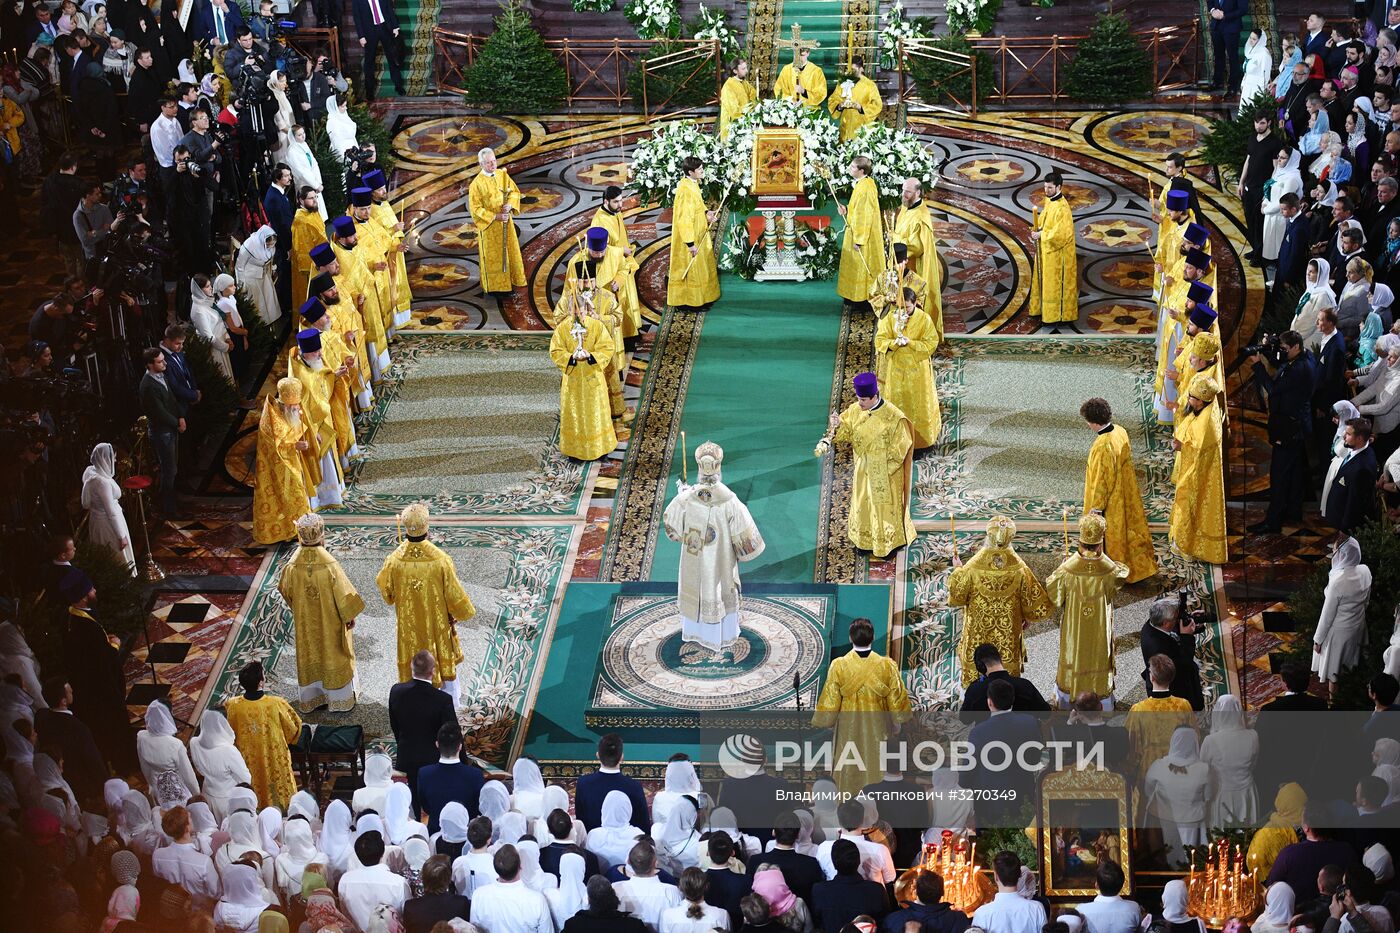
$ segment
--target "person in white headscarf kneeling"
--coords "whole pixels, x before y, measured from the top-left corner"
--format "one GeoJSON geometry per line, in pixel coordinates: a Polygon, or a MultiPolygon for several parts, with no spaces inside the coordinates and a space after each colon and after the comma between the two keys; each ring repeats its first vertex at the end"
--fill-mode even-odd
{"type": "Polygon", "coordinates": [[[1210,767],[1199,757],[1197,736],[1193,728],[1184,726],[1173,731],[1167,755],[1152,763],[1146,773],[1143,792],[1147,801],[1147,811],[1158,818],[1168,850],[1168,862],[1173,865],[1183,864],[1185,857],[1184,847],[1206,844],[1206,811],[1210,779],[1210,767]]]}
{"type": "Polygon", "coordinates": [[[145,727],[136,737],[137,753],[142,773],[154,802],[163,810],[186,804],[189,798],[198,792],[199,785],[185,745],[177,736],[176,724],[170,709],[164,702],[158,700],[146,706],[145,727]]]}
{"type": "Polygon", "coordinates": [[[136,571],[129,530],[120,502],[122,491],[115,479],[115,457],[112,445],[100,442],[91,451],[91,464],[85,471],[82,478],[81,505],[88,510],[88,540],[92,543],[105,547],[121,557],[134,575],[136,571]]]}

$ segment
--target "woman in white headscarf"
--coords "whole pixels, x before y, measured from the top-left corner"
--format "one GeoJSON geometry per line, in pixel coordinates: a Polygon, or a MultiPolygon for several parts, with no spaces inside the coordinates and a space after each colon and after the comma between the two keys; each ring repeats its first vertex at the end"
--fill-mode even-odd
{"type": "Polygon", "coordinates": [[[248,865],[231,865],[223,877],[223,895],[216,905],[214,911],[214,920],[216,928],[234,933],[258,933],[260,915],[270,906],[265,898],[264,889],[256,870],[248,865]]]}
{"type": "MultiPolygon", "coordinates": [[[[566,813],[570,813],[570,802],[567,791],[559,785],[551,784],[546,787],[544,792],[542,809],[546,818],[556,809],[562,810],[566,813]]],[[[587,831],[582,822],[574,817],[572,821],[573,827],[570,839],[573,844],[582,846],[586,838],[587,831]]],[[[547,828],[536,832],[537,837],[543,839],[548,831],[547,828]]]]}
{"type": "Polygon", "coordinates": [[[661,868],[677,878],[685,868],[697,866],[700,859],[699,831],[695,830],[699,812],[689,798],[682,797],[671,806],[666,822],[655,836],[657,856],[661,868]]]}
{"type": "Polygon", "coordinates": [[[1284,146],[1276,156],[1271,178],[1264,183],[1262,208],[1263,216],[1262,239],[1263,260],[1276,263],[1287,223],[1281,212],[1281,200],[1285,194],[1301,195],[1303,185],[1299,168],[1301,157],[1297,149],[1284,146]]]}
{"type": "Polygon", "coordinates": [[[283,312],[278,299],[274,279],[276,259],[276,234],[270,226],[264,225],[242,242],[234,265],[238,283],[253,302],[264,322],[271,324],[279,320],[283,312]]]}
{"type": "Polygon", "coordinates": [[[200,82],[198,77],[196,76],[190,59],[186,58],[180,61],[177,68],[177,74],[179,82],[198,86],[200,82]]]}
{"type": "Polygon", "coordinates": [[[105,780],[103,787],[103,798],[106,809],[105,813],[111,826],[118,826],[123,798],[130,788],[126,781],[116,778],[105,780]]]}
{"type": "Polygon", "coordinates": [[[34,754],[32,725],[23,733],[14,726],[17,719],[0,725],[0,734],[4,737],[5,754],[16,790],[24,807],[36,806],[42,793],[34,772],[34,754]]]}
{"type": "Polygon", "coordinates": [[[270,806],[262,809],[257,815],[258,828],[263,848],[270,858],[275,858],[282,850],[281,839],[283,828],[283,818],[282,811],[275,807],[270,806]]]}
{"type": "Polygon", "coordinates": [[[1207,933],[1206,925],[1200,918],[1192,916],[1189,911],[1189,893],[1186,881],[1179,879],[1173,879],[1164,886],[1162,894],[1162,908],[1161,919],[1170,924],[1174,933],[1207,933]],[[1190,928],[1195,926],[1199,931],[1190,928]],[[1192,927],[1185,927],[1188,923],[1192,927]]]}
{"type": "Polygon", "coordinates": [[[1246,43],[1244,77],[1241,85],[1239,109],[1240,113],[1258,93],[1267,91],[1272,75],[1273,62],[1267,32],[1255,27],[1246,43]]]}
{"type": "Polygon", "coordinates": [[[320,809],[315,798],[308,791],[300,790],[295,793],[288,804],[287,815],[288,820],[295,816],[302,816],[307,820],[311,827],[313,834],[319,833],[321,825],[320,809]]]}
{"type": "Polygon", "coordinates": [[[0,622],[0,675],[17,675],[20,679],[26,707],[33,709],[47,709],[48,705],[43,697],[40,665],[21,631],[12,621],[0,622]]]}
{"type": "Polygon", "coordinates": [[[1264,912],[1250,926],[1252,933],[1289,933],[1291,919],[1295,911],[1295,894],[1288,883],[1280,881],[1269,886],[1266,895],[1264,912]]]}
{"type": "Polygon", "coordinates": [[[220,370],[228,380],[238,386],[230,355],[233,345],[222,312],[214,306],[217,299],[212,281],[207,275],[200,273],[191,278],[190,285],[192,300],[190,319],[197,334],[209,342],[211,356],[220,370]]]}
{"type": "Polygon", "coordinates": [[[1324,602],[1313,639],[1312,669],[1322,681],[1329,684],[1329,692],[1334,688],[1337,675],[1342,669],[1354,666],[1358,662],[1365,629],[1365,614],[1370,592],[1372,576],[1368,567],[1362,563],[1360,546],[1356,539],[1348,536],[1336,545],[1324,594],[1324,602]]]}
{"type": "Polygon", "coordinates": [[[302,892],[302,878],[307,865],[314,863],[324,864],[327,856],[318,849],[310,823],[306,819],[288,818],[283,831],[285,846],[283,850],[274,860],[274,892],[284,906],[289,906],[302,892]]]}
{"type": "Polygon", "coordinates": [[[673,804],[687,796],[699,801],[703,789],[691,760],[684,759],[669,762],[666,766],[664,788],[654,796],[652,803],[652,835],[654,839],[666,821],[673,804]]]}
{"type": "Polygon", "coordinates": [[[557,888],[545,890],[544,893],[550,907],[555,929],[562,930],[568,920],[588,905],[587,892],[584,884],[585,860],[580,854],[568,852],[561,857],[559,865],[559,876],[557,888]]]}
{"type": "Polygon", "coordinates": [[[365,771],[364,786],[353,793],[352,806],[356,818],[367,811],[383,814],[385,809],[385,799],[392,781],[393,766],[391,757],[384,754],[375,754],[368,757],[365,771]]]}
{"type": "Polygon", "coordinates": [[[263,885],[271,889],[273,864],[271,855],[264,849],[258,822],[254,815],[245,811],[239,811],[233,813],[223,821],[222,828],[229,836],[229,840],[218,849],[213,859],[221,878],[227,879],[228,869],[244,855],[250,852],[256,853],[262,861],[263,867],[261,874],[263,885]]]}
{"type": "Polygon", "coordinates": [[[1211,731],[1202,744],[1200,758],[1211,767],[1211,796],[1209,826],[1214,829],[1257,824],[1259,807],[1254,773],[1259,751],[1259,741],[1255,731],[1246,727],[1241,704],[1237,697],[1227,694],[1217,699],[1211,721],[1211,731]]]}
{"type": "Polygon", "coordinates": [[[277,139],[273,154],[273,164],[287,162],[288,142],[292,127],[296,125],[293,106],[287,95],[287,80],[280,70],[273,70],[269,76],[266,83],[276,107],[273,118],[277,139]]]}
{"type": "Polygon", "coordinates": [[[352,839],[352,815],[349,807],[343,800],[334,800],[327,806],[320,837],[320,848],[327,857],[327,881],[332,884],[344,872],[352,839]]]}
{"type": "Polygon", "coordinates": [[[230,814],[244,811],[255,817],[258,811],[258,796],[250,787],[240,786],[234,788],[229,797],[228,806],[230,814]]]}
{"type": "Polygon", "coordinates": [[[122,491],[115,479],[115,455],[111,445],[104,442],[96,445],[91,452],[91,465],[86,468],[82,478],[81,505],[88,510],[88,540],[92,543],[105,547],[121,557],[134,576],[136,571],[129,530],[120,502],[122,491]]]}
{"type": "Polygon", "coordinates": [[[1387,886],[1395,877],[1393,860],[1387,848],[1379,843],[1375,843],[1364,851],[1362,861],[1363,865],[1371,871],[1375,877],[1378,885],[1387,886]]]}
{"type": "Polygon", "coordinates": [[[730,808],[722,807],[713,810],[707,817],[706,826],[709,831],[725,831],[733,841],[737,852],[745,860],[760,853],[761,845],[758,839],[741,831],[737,824],[737,819],[730,808]]]}
{"type": "Polygon", "coordinates": [[[1290,328],[1302,337],[1306,346],[1313,348],[1318,342],[1317,315],[1322,309],[1336,309],[1336,297],[1331,288],[1331,267],[1327,259],[1313,258],[1307,264],[1305,276],[1305,290],[1299,299],[1290,328]]]}
{"type": "Polygon", "coordinates": [[[137,753],[142,773],[154,802],[164,810],[177,805],[183,805],[198,791],[199,785],[185,745],[177,736],[176,724],[169,708],[163,702],[158,701],[148,704],[145,715],[145,729],[139,731],[136,740],[137,753]]]}
{"type": "MultiPolygon", "coordinates": [[[[1388,334],[1394,323],[1394,312],[1392,308],[1395,302],[1395,295],[1389,285],[1379,282],[1373,285],[1372,298],[1372,309],[1379,317],[1382,334],[1388,334]]],[[[1378,346],[1372,354],[1373,359],[1381,354],[1378,346]]]]}
{"type": "Polygon", "coordinates": [[[493,824],[495,835],[494,843],[496,847],[507,844],[514,845],[529,832],[528,824],[523,814],[513,811],[509,811],[493,824]]]}
{"type": "Polygon", "coordinates": [[[1200,759],[1196,734],[1193,728],[1182,726],[1173,731],[1167,755],[1151,764],[1147,771],[1144,783],[1148,811],[1158,817],[1169,852],[1169,862],[1174,865],[1180,863],[1185,857],[1184,847],[1205,844],[1207,808],[1211,768],[1200,759]]]}
{"type": "Polygon", "coordinates": [[[384,822],[378,814],[369,813],[359,817],[356,821],[345,861],[344,871],[351,871],[365,867],[358,858],[354,850],[354,843],[363,835],[368,832],[377,832],[385,843],[386,851],[381,863],[387,865],[391,864],[390,859],[397,853],[401,856],[401,849],[390,844],[388,833],[384,822]]]}
{"type": "Polygon", "coordinates": [[[203,775],[202,792],[216,819],[221,821],[228,815],[230,798],[237,785],[251,783],[251,774],[240,752],[234,743],[235,736],[231,726],[222,714],[213,710],[207,710],[201,715],[198,734],[191,739],[189,747],[194,766],[203,775]]]}
{"type": "Polygon", "coordinates": [[[542,870],[540,863],[540,852],[538,842],[528,839],[515,843],[521,862],[520,880],[528,889],[543,893],[556,887],[558,882],[554,875],[542,870]]]}
{"type": "Polygon", "coordinates": [[[343,160],[346,150],[358,147],[357,136],[358,127],[345,111],[340,95],[333,95],[326,100],[327,116],[326,128],[331,150],[338,160],[343,160]]]}
{"type": "Polygon", "coordinates": [[[500,820],[510,808],[510,796],[504,784],[499,781],[491,780],[484,784],[479,795],[479,813],[492,821],[494,829],[500,820]]]}
{"type": "Polygon", "coordinates": [[[620,791],[610,791],[605,797],[601,810],[601,822],[599,827],[589,831],[584,846],[599,858],[602,870],[625,863],[633,845],[640,834],[636,827],[631,825],[633,805],[627,795],[620,791]]]}
{"type": "Polygon", "coordinates": [[[440,831],[429,840],[434,854],[442,854],[454,860],[461,855],[467,840],[467,829],[471,818],[469,813],[461,802],[451,801],[444,805],[438,816],[440,831]]]}
{"type": "Polygon", "coordinates": [[[186,805],[190,816],[193,840],[198,850],[208,856],[212,857],[214,851],[213,844],[213,834],[219,829],[211,809],[207,803],[201,800],[186,805]]]}
{"type": "Polygon", "coordinates": [[[837,815],[839,792],[835,783],[830,777],[820,777],[813,784],[813,814],[816,830],[820,832],[824,840],[838,838],[840,823],[837,815]]]}
{"type": "Polygon", "coordinates": [[[383,816],[389,835],[385,842],[401,846],[410,836],[419,835],[426,839],[428,835],[426,828],[421,822],[412,819],[411,804],[412,792],[406,783],[395,782],[390,785],[385,795],[383,816]]]}
{"type": "Polygon", "coordinates": [[[925,843],[941,844],[943,830],[948,830],[959,836],[965,836],[972,824],[973,810],[972,801],[961,790],[958,773],[950,767],[942,766],[931,772],[932,816],[930,827],[923,837],[925,843]]]}
{"type": "Polygon", "coordinates": [[[511,808],[523,814],[529,820],[540,819],[547,815],[543,808],[544,781],[538,765],[532,758],[522,756],[517,759],[512,768],[513,788],[511,799],[511,808]]]}
{"type": "Polygon", "coordinates": [[[126,847],[134,851],[145,860],[149,860],[151,853],[166,842],[164,835],[153,823],[150,803],[144,794],[135,790],[130,790],[123,796],[118,829],[118,836],[126,847]]]}
{"type": "Polygon", "coordinates": [[[59,816],[65,830],[72,836],[78,835],[82,829],[82,811],[75,794],[63,775],[61,768],[51,756],[39,752],[33,759],[34,772],[40,788],[44,795],[43,802],[54,809],[55,813],[59,816]],[[52,794],[56,790],[60,795],[52,794]]]}
{"type": "Polygon", "coordinates": [[[286,156],[286,162],[291,170],[298,195],[303,187],[312,187],[322,196],[318,199],[318,209],[323,221],[329,219],[324,197],[324,182],[320,166],[309,144],[306,127],[295,125],[290,131],[286,156]]]}

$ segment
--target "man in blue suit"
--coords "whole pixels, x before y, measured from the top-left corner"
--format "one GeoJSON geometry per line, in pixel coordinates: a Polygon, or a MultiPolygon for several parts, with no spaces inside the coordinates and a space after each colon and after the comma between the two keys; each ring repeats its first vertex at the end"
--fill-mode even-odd
{"type": "Polygon", "coordinates": [[[480,814],[480,793],[485,781],[484,771],[471,762],[463,762],[460,757],[462,749],[462,738],[459,725],[455,722],[447,722],[440,727],[437,734],[438,763],[423,765],[418,771],[417,788],[417,800],[419,808],[428,814],[428,827],[430,834],[439,832],[439,816],[444,806],[451,801],[461,803],[473,817],[480,814]]]}
{"type": "Polygon", "coordinates": [[[159,345],[166,362],[165,374],[167,383],[179,406],[182,417],[187,416],[190,408],[199,402],[201,395],[196,379],[186,359],[183,349],[187,333],[185,324],[171,324],[166,328],[164,338],[159,345]]]}
{"type": "Polygon", "coordinates": [[[1214,72],[1211,86],[1216,89],[1224,88],[1228,96],[1239,92],[1243,77],[1240,44],[1243,17],[1248,10],[1247,0],[1208,0],[1209,27],[1214,53],[1214,72]],[[1227,60],[1229,69],[1226,75],[1227,60]]]}
{"type": "Polygon", "coordinates": [[[632,803],[632,825],[648,835],[651,831],[649,809],[642,785],[636,779],[621,773],[624,745],[622,738],[615,733],[608,733],[599,740],[596,755],[600,765],[597,771],[581,776],[578,780],[575,793],[575,814],[589,831],[601,826],[601,811],[603,802],[609,792],[616,790],[623,792],[632,803]]]}
{"type": "Polygon", "coordinates": [[[1290,193],[1282,196],[1280,200],[1280,213],[1285,221],[1284,235],[1280,245],[1273,287],[1275,291],[1290,286],[1300,286],[1304,281],[1310,246],[1310,226],[1302,211],[1298,194],[1290,193]]]}
{"type": "Polygon", "coordinates": [[[1036,718],[1028,713],[1015,711],[1015,688],[1009,680],[994,680],[988,685],[987,702],[990,716],[972,727],[969,738],[979,764],[969,774],[965,787],[988,792],[985,799],[978,799],[974,804],[978,827],[1015,826],[1025,802],[1032,800],[1035,788],[1035,773],[1022,767],[1020,761],[1022,745],[1041,743],[1041,730],[1036,718]],[[1012,757],[1008,766],[999,770],[987,766],[998,764],[1002,759],[995,752],[983,759],[983,749],[994,743],[1004,743],[1012,757]]]}
{"type": "Polygon", "coordinates": [[[240,8],[237,3],[230,3],[226,0],[200,0],[196,13],[196,21],[193,38],[213,45],[230,46],[234,42],[240,27],[247,26],[240,8]]]}
{"type": "Polygon", "coordinates": [[[1307,443],[1312,434],[1312,402],[1315,378],[1312,356],[1304,349],[1302,337],[1295,331],[1289,331],[1280,336],[1281,357],[1272,371],[1258,352],[1250,356],[1257,383],[1268,395],[1268,431],[1271,447],[1269,508],[1265,520],[1248,526],[1251,533],[1278,533],[1284,520],[1297,520],[1302,518],[1302,504],[1307,496],[1307,443]]]}
{"type": "Polygon", "coordinates": [[[295,212],[290,196],[292,183],[292,174],[290,168],[282,162],[274,167],[272,181],[263,197],[263,205],[269,224],[277,235],[276,256],[278,271],[277,285],[279,302],[283,308],[292,311],[290,286],[291,282],[290,250],[292,243],[291,229],[295,212]]]}
{"type": "Polygon", "coordinates": [[[1319,464],[1326,463],[1331,451],[1332,418],[1336,402],[1350,397],[1346,375],[1348,354],[1345,338],[1338,328],[1338,319],[1334,308],[1327,308],[1317,313],[1317,339],[1321,341],[1315,351],[1314,386],[1312,400],[1314,426],[1313,441],[1319,464]]]}
{"type": "Polygon", "coordinates": [[[1301,55],[1303,59],[1313,54],[1325,58],[1328,51],[1327,43],[1330,37],[1326,28],[1326,21],[1320,13],[1312,12],[1306,19],[1306,31],[1300,39],[1301,55]]]}
{"type": "Polygon", "coordinates": [[[1368,418],[1355,418],[1347,420],[1343,438],[1343,452],[1334,457],[1324,481],[1321,497],[1321,509],[1323,520],[1330,526],[1346,534],[1354,534],[1356,528],[1373,516],[1376,503],[1375,486],[1379,471],[1377,460],[1371,445],[1372,428],[1368,418]]]}

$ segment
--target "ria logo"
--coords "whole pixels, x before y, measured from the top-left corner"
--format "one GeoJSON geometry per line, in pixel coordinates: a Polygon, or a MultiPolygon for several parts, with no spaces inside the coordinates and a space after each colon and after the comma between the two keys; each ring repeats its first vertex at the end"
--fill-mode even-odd
{"type": "Polygon", "coordinates": [[[761,771],[765,762],[766,754],[763,744],[756,738],[749,734],[733,734],[725,740],[718,749],[718,761],[723,771],[727,776],[737,779],[749,778],[761,771]]]}

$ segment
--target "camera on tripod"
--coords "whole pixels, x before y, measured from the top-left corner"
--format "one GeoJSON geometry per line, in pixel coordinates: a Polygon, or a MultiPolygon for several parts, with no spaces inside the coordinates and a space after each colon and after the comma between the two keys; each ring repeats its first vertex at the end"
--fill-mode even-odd
{"type": "Polygon", "coordinates": [[[1264,333],[1258,342],[1245,347],[1241,352],[1244,357],[1259,355],[1275,365],[1279,364],[1285,356],[1279,334],[1264,333]]]}

